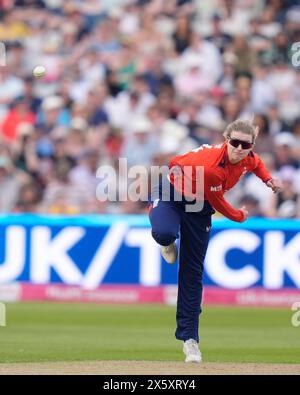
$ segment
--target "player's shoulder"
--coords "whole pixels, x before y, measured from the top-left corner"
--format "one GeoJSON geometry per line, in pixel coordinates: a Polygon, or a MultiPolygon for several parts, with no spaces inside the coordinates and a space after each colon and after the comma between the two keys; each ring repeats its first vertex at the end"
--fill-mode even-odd
{"type": "Polygon", "coordinates": [[[208,178],[212,180],[217,180],[222,181],[226,178],[226,174],[223,166],[216,162],[209,166],[205,166],[204,169],[206,170],[204,170],[206,178],[208,178]]]}
{"type": "Polygon", "coordinates": [[[208,145],[210,144],[203,144],[204,149],[216,151],[221,152],[219,151],[223,149],[225,145],[224,143],[219,143],[221,144],[208,145]]]}
{"type": "Polygon", "coordinates": [[[224,144],[210,145],[212,144],[203,144],[198,147],[192,150],[191,152],[201,152],[209,154],[209,153],[213,153],[215,152],[220,153],[222,149],[224,146],[224,144]]]}
{"type": "Polygon", "coordinates": [[[213,166],[217,163],[219,163],[220,159],[224,154],[223,144],[213,145],[208,144],[204,144],[194,149],[183,154],[172,158],[171,160],[171,164],[177,163],[178,161],[192,163],[201,166],[209,167],[213,166]]]}
{"type": "Polygon", "coordinates": [[[246,158],[247,162],[254,167],[256,167],[260,159],[259,155],[253,151],[250,151],[250,152],[246,158]]]}

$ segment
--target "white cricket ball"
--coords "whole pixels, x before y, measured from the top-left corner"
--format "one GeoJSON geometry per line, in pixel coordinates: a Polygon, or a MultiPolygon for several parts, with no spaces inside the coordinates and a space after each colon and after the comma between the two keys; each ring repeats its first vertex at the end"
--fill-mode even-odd
{"type": "Polygon", "coordinates": [[[37,66],[33,69],[33,73],[34,77],[39,78],[45,77],[44,76],[46,72],[46,70],[44,66],[37,66]]]}

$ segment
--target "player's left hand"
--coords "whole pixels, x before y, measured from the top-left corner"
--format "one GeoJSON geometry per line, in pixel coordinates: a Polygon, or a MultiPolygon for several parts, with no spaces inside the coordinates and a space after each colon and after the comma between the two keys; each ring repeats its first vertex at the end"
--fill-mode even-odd
{"type": "Polygon", "coordinates": [[[277,179],[273,179],[269,180],[266,184],[267,186],[271,188],[274,193],[276,193],[282,190],[283,187],[282,184],[281,180],[277,179]]]}

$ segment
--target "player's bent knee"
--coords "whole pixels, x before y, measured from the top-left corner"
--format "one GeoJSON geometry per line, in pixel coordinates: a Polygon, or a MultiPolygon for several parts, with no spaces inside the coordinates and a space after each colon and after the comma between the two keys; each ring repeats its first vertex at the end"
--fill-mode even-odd
{"type": "Polygon", "coordinates": [[[176,238],[176,236],[173,232],[165,231],[153,231],[152,229],[152,236],[157,243],[163,246],[167,246],[174,242],[176,238]]]}

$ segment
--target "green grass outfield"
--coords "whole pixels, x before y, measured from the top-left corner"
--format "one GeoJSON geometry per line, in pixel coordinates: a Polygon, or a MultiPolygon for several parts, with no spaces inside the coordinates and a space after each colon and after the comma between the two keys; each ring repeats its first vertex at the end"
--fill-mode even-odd
{"type": "MultiPolygon", "coordinates": [[[[7,308],[7,327],[0,327],[0,362],[78,361],[91,360],[115,360],[182,361],[182,345],[174,338],[175,322],[175,307],[151,305],[115,305],[36,303],[8,303],[7,308]]],[[[222,307],[205,307],[200,321],[201,331],[201,347],[205,362],[255,362],[300,363],[300,327],[293,327],[291,323],[292,312],[289,308],[281,309],[222,307]]]]}

